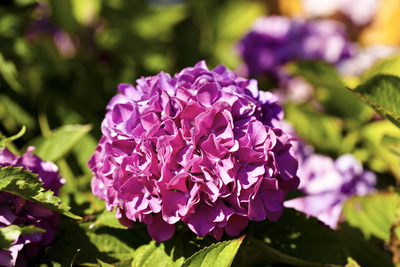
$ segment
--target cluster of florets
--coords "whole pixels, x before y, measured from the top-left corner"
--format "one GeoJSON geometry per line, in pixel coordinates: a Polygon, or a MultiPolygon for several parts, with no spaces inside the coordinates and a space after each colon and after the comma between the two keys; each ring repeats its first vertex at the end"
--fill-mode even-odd
{"type": "Polygon", "coordinates": [[[255,77],[261,74],[265,74],[273,78],[278,78],[281,74],[281,67],[290,61],[297,60],[320,60],[332,64],[336,64],[342,60],[350,58],[353,53],[354,48],[353,44],[349,41],[344,27],[338,22],[330,20],[314,20],[310,21],[296,20],[280,16],[270,16],[260,18],[256,21],[248,34],[242,39],[238,45],[239,51],[245,62],[246,74],[251,77],[255,77]]]}
{"type": "Polygon", "coordinates": [[[125,224],[137,221],[146,223],[150,234],[157,241],[167,240],[173,235],[176,223],[181,221],[200,237],[209,234],[220,240],[224,231],[230,235],[238,235],[246,227],[249,220],[260,221],[267,218],[271,221],[278,220],[283,210],[284,197],[287,191],[296,189],[299,183],[296,173],[298,163],[293,154],[293,148],[286,134],[282,129],[279,122],[282,118],[283,112],[274,95],[268,92],[258,91],[256,80],[249,80],[239,77],[233,72],[221,65],[210,71],[202,60],[193,67],[184,69],[173,77],[162,72],[155,76],[138,79],[136,87],[122,83],[118,88],[121,93],[115,96],[107,106],[107,112],[101,128],[103,135],[89,164],[94,176],[92,180],[92,190],[96,196],[106,201],[106,207],[110,210],[117,209],[117,217],[125,224]]]}
{"type": "Polygon", "coordinates": [[[350,154],[345,154],[334,160],[330,157],[320,154],[314,153],[312,148],[301,140],[299,138],[294,144],[296,157],[297,155],[299,162],[298,176],[301,180],[299,187],[306,195],[306,196],[284,202],[285,207],[293,208],[310,216],[314,216],[327,225],[334,229],[337,227],[344,203],[352,196],[363,196],[375,192],[376,176],[372,171],[364,170],[360,161],[350,154]]]}
{"type": "MultiPolygon", "coordinates": [[[[26,266],[26,258],[36,256],[41,248],[47,245],[52,241],[57,229],[59,222],[60,214],[37,204],[28,201],[20,197],[7,192],[0,191],[0,227],[5,227],[10,225],[27,226],[32,225],[46,230],[46,233],[39,232],[27,235],[19,236],[12,244],[11,248],[0,250],[0,266],[26,266]]],[[[15,167],[22,167],[23,170],[28,170],[38,175],[37,178],[43,182],[43,186],[45,190],[52,190],[56,196],[64,181],[59,175],[58,168],[54,163],[42,160],[38,157],[32,154],[34,147],[29,147],[26,153],[20,157],[12,153],[6,148],[0,151],[0,167],[12,166],[15,167]]]]}

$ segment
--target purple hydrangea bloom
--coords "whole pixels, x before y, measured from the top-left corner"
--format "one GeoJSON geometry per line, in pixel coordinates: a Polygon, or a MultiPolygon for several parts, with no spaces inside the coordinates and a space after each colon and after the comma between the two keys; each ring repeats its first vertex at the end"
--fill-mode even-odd
{"type": "MultiPolygon", "coordinates": [[[[25,257],[31,257],[36,256],[40,248],[47,245],[52,241],[57,229],[59,222],[60,214],[34,203],[28,201],[18,196],[5,192],[0,191],[0,227],[8,226],[12,224],[17,225],[32,225],[46,230],[46,232],[20,236],[12,245],[10,249],[4,249],[0,251],[0,266],[26,266],[26,261],[25,257]]],[[[29,147],[26,153],[20,157],[15,155],[6,148],[0,151],[0,167],[12,166],[17,167],[23,167],[23,170],[28,170],[38,175],[37,178],[44,183],[43,186],[46,190],[52,190],[56,196],[59,189],[65,181],[59,176],[58,168],[54,163],[42,160],[32,153],[35,147],[29,147]]]]}
{"type": "Polygon", "coordinates": [[[210,234],[219,240],[224,231],[230,235],[238,235],[247,226],[248,220],[260,221],[267,218],[274,222],[282,214],[284,197],[287,191],[296,189],[299,183],[297,176],[297,163],[290,140],[279,124],[283,114],[282,108],[277,104],[277,99],[272,93],[259,91],[256,81],[238,77],[236,73],[221,65],[210,71],[203,60],[193,67],[185,68],[173,77],[163,72],[155,76],[138,79],[137,86],[122,83],[118,88],[121,93],[115,96],[107,106],[107,112],[101,128],[103,135],[89,164],[94,176],[92,180],[92,189],[95,195],[105,201],[108,210],[117,209],[117,216],[123,224],[130,225],[132,220],[147,224],[150,235],[157,241],[167,240],[173,235],[175,228],[174,224],[181,221],[200,237],[210,234]]]}
{"type": "Polygon", "coordinates": [[[334,160],[330,157],[318,154],[312,154],[303,159],[298,172],[301,182],[299,187],[307,196],[291,200],[285,202],[285,207],[290,207],[315,217],[332,228],[335,229],[340,218],[341,211],[344,204],[350,197],[355,195],[362,196],[374,192],[374,187],[376,183],[376,176],[372,171],[363,170],[362,164],[351,154],[345,154],[334,160]]]}
{"type": "Polygon", "coordinates": [[[260,18],[256,20],[250,32],[242,39],[238,45],[239,51],[245,62],[246,71],[248,76],[255,77],[261,74],[265,74],[274,78],[279,78],[283,74],[281,68],[285,63],[295,60],[321,60],[331,64],[336,64],[342,60],[351,57],[354,47],[348,40],[345,29],[340,23],[332,20],[315,20],[311,21],[293,20],[287,17],[279,16],[269,16],[260,18]]]}

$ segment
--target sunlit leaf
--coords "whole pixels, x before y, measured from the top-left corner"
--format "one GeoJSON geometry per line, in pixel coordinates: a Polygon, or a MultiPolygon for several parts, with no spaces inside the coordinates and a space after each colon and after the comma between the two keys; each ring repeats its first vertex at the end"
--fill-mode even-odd
{"type": "Polygon", "coordinates": [[[207,247],[196,253],[185,261],[182,267],[198,267],[203,266],[201,267],[212,266],[225,266],[227,267],[231,265],[240,246],[245,236],[240,237],[240,238],[232,240],[214,244],[208,247],[207,247]]]}
{"type": "Polygon", "coordinates": [[[385,241],[390,240],[390,229],[395,219],[395,211],[399,204],[399,197],[396,193],[385,192],[387,193],[377,193],[377,194],[360,197],[353,197],[343,206],[343,213],[347,221],[351,226],[359,228],[364,234],[368,238],[373,235],[385,241]]]}
{"type": "Polygon", "coordinates": [[[129,228],[125,226],[120,224],[118,219],[115,217],[116,211],[115,209],[113,212],[107,211],[109,210],[104,210],[97,218],[95,222],[96,225],[103,225],[114,228],[121,229],[127,229],[129,228]]]}
{"type": "Polygon", "coordinates": [[[400,55],[398,55],[379,62],[375,65],[363,75],[362,80],[364,82],[373,77],[379,74],[386,74],[391,75],[400,76],[400,55]]]}
{"type": "Polygon", "coordinates": [[[183,258],[174,259],[172,255],[169,255],[166,251],[164,243],[156,243],[155,241],[151,241],[148,245],[141,246],[135,251],[134,255],[134,259],[132,263],[132,267],[136,267],[149,266],[147,267],[155,266],[166,267],[181,266],[184,260],[183,258]]]}
{"type": "Polygon", "coordinates": [[[51,136],[47,137],[40,137],[30,144],[36,147],[35,154],[47,161],[55,161],[66,155],[70,150],[74,148],[85,135],[91,130],[92,126],[90,125],[65,125],[53,131],[51,136]]]}
{"type": "Polygon", "coordinates": [[[385,117],[393,123],[399,127],[400,127],[400,77],[388,75],[377,75],[372,78],[363,84],[360,85],[353,90],[349,90],[358,97],[365,103],[372,107],[380,114],[385,117]]]}
{"type": "Polygon", "coordinates": [[[29,171],[25,171],[20,167],[10,167],[6,167],[0,168],[0,190],[8,192],[21,197],[32,202],[40,205],[65,215],[74,219],[80,219],[80,217],[75,215],[69,211],[70,207],[67,206],[62,203],[59,198],[53,195],[54,194],[51,190],[45,191],[41,185],[43,184],[37,177],[37,175],[32,173],[29,171]]]}

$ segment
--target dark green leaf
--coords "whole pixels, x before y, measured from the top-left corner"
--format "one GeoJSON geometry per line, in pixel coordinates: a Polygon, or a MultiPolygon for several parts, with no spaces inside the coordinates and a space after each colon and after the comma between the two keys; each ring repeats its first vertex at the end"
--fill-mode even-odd
{"type": "Polygon", "coordinates": [[[360,85],[353,90],[349,90],[358,97],[365,103],[372,107],[380,114],[385,117],[393,123],[399,127],[400,127],[400,78],[396,76],[386,75],[377,75],[372,78],[363,84],[360,85]]]}
{"type": "Polygon", "coordinates": [[[49,161],[55,161],[66,155],[91,129],[93,127],[90,125],[65,125],[53,131],[52,135],[46,138],[42,137],[34,141],[31,145],[36,147],[35,153],[44,160],[49,161]]]}
{"type": "Polygon", "coordinates": [[[23,171],[21,167],[10,167],[6,167],[0,168],[0,190],[8,192],[21,197],[32,202],[40,205],[75,219],[80,219],[80,217],[73,214],[69,211],[70,208],[62,203],[58,197],[54,196],[52,190],[45,191],[41,185],[43,184],[39,179],[38,181],[37,175],[32,173],[29,171],[23,171]]]}
{"type": "MultiPolygon", "coordinates": [[[[258,266],[272,264],[288,264],[291,266],[324,266],[337,265],[341,266],[345,265],[349,256],[348,252],[334,230],[331,229],[315,218],[311,217],[307,218],[306,215],[293,209],[286,208],[281,217],[277,222],[262,221],[254,224],[253,237],[249,239],[247,246],[244,246],[244,251],[239,251],[241,254],[241,261],[248,263],[251,266],[258,266]]],[[[240,267],[240,264],[235,265],[240,267]]]]}
{"type": "Polygon", "coordinates": [[[211,266],[231,266],[231,265],[242,242],[245,236],[240,237],[240,238],[232,240],[214,244],[196,253],[185,261],[182,267],[197,267],[204,266],[202,267],[211,266]]]}

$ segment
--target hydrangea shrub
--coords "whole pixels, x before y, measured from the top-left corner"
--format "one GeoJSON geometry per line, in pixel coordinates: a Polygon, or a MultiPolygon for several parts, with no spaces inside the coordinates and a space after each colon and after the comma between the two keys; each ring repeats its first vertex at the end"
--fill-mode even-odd
{"type": "Polygon", "coordinates": [[[258,221],[266,219],[276,221],[282,213],[285,194],[289,190],[295,190],[300,182],[296,175],[298,164],[288,136],[282,129],[280,122],[283,116],[283,110],[272,93],[259,91],[255,80],[250,80],[240,77],[234,72],[221,65],[210,71],[203,60],[192,67],[186,68],[172,77],[164,71],[153,77],[143,77],[137,81],[137,85],[121,84],[118,88],[121,93],[115,96],[109,103],[101,128],[103,136],[88,164],[94,175],[92,182],[92,192],[105,201],[108,210],[116,209],[120,222],[129,226],[133,220],[145,223],[152,238],[158,241],[167,240],[173,235],[176,223],[181,221],[201,238],[208,234],[220,239],[224,233],[234,236],[239,234],[247,225],[249,220],[258,221]]]}
{"type": "MultiPolygon", "coordinates": [[[[50,244],[56,233],[60,218],[60,214],[37,204],[28,201],[23,198],[7,192],[0,191],[0,227],[5,227],[11,225],[35,226],[46,230],[46,233],[39,232],[27,235],[22,235],[18,237],[9,249],[4,249],[0,251],[0,266],[27,266],[26,258],[37,256],[40,248],[50,244]]],[[[22,167],[23,170],[28,170],[38,175],[37,178],[42,182],[45,190],[52,190],[56,196],[64,181],[59,174],[58,167],[53,163],[48,161],[44,161],[32,153],[35,147],[29,147],[26,153],[20,157],[14,154],[6,148],[0,150],[0,167],[12,166],[15,167],[22,167]]]]}

